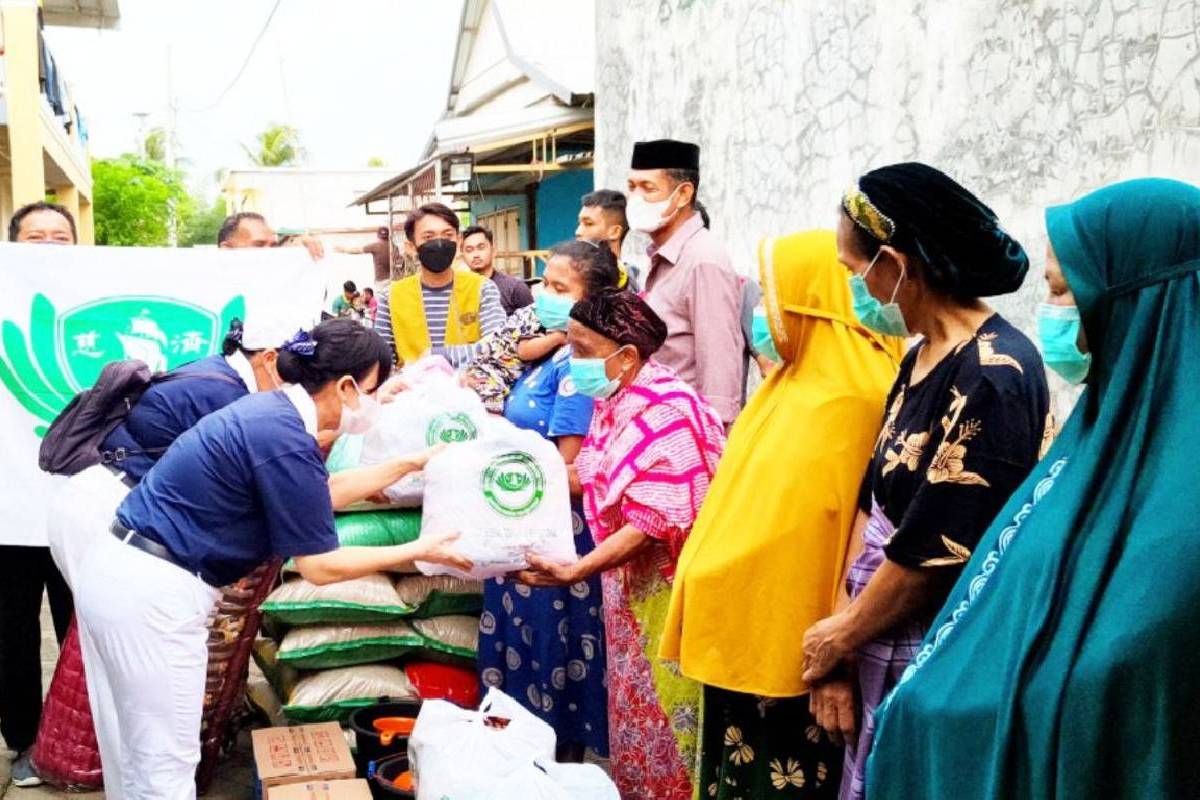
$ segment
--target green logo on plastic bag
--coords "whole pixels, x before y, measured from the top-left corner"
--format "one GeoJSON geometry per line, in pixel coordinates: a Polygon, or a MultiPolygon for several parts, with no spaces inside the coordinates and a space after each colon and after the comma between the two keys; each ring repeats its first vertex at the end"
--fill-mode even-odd
{"type": "Polygon", "coordinates": [[[494,458],[483,473],[482,484],[483,493],[490,507],[497,512],[508,517],[523,517],[533,512],[542,503],[545,486],[545,476],[541,468],[530,455],[520,452],[512,452],[494,458]]]}
{"type": "Polygon", "coordinates": [[[477,439],[477,428],[466,413],[445,413],[434,418],[427,427],[426,444],[430,446],[441,443],[454,443],[477,439]]]}
{"type": "Polygon", "coordinates": [[[230,300],[219,314],[179,299],[157,296],[129,296],[103,297],[59,314],[47,296],[38,293],[32,300],[28,337],[15,322],[5,320],[0,327],[0,381],[21,405],[39,420],[34,432],[43,436],[47,427],[78,392],[91,387],[106,364],[121,359],[140,359],[154,371],[168,370],[217,352],[233,317],[244,317],[244,300],[240,295],[230,300]]]}

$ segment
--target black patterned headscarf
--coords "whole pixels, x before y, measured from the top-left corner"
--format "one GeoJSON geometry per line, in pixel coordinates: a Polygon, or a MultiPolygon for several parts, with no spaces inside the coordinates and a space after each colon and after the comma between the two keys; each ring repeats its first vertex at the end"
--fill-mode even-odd
{"type": "Polygon", "coordinates": [[[609,289],[594,294],[574,305],[570,313],[570,318],[622,346],[635,345],[641,359],[646,360],[662,346],[667,337],[667,325],[644,300],[632,292],[609,289]]]}
{"type": "Polygon", "coordinates": [[[937,169],[921,163],[909,162],[886,166],[866,173],[843,197],[842,207],[851,220],[871,238],[917,256],[927,268],[927,280],[931,287],[956,297],[984,297],[1009,293],[1020,287],[1030,264],[1022,245],[1002,228],[995,213],[967,189],[937,169]]]}

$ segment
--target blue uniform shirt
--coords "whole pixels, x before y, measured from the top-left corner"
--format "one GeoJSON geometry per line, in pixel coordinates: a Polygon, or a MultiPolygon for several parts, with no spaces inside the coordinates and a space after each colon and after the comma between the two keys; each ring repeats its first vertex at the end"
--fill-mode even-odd
{"type": "Polygon", "coordinates": [[[575,435],[584,436],[588,430],[594,406],[593,399],[577,392],[569,371],[570,348],[564,346],[547,359],[529,369],[512,388],[505,409],[505,417],[517,427],[535,431],[548,438],[575,435]]]}
{"type": "MultiPolygon", "coordinates": [[[[104,440],[100,449],[108,452],[120,448],[135,453],[118,464],[133,480],[140,481],[161,455],[145,454],[141,450],[167,448],[185,431],[191,428],[202,418],[247,395],[252,387],[245,382],[253,374],[247,362],[242,374],[222,355],[215,355],[178,367],[174,373],[216,373],[224,375],[234,381],[199,377],[178,379],[157,383],[148,388],[126,417],[104,440]]],[[[231,358],[244,360],[244,356],[237,355],[231,358]]]]}
{"type": "Polygon", "coordinates": [[[290,385],[285,390],[252,394],[208,416],[180,437],[118,508],[117,517],[121,524],[165,546],[179,564],[216,587],[234,582],[274,555],[286,558],[330,552],[338,547],[328,486],[328,474],[315,439],[316,411],[304,388],[290,385]]]}

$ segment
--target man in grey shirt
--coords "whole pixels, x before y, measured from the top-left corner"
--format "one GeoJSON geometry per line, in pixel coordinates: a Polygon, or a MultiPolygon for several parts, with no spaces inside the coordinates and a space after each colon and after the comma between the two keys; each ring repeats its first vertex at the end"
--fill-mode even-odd
{"type": "Polygon", "coordinates": [[[462,250],[463,260],[473,272],[494,282],[499,290],[502,305],[507,315],[511,315],[517,309],[531,305],[533,301],[531,290],[523,280],[496,270],[494,266],[495,253],[493,235],[491,231],[477,224],[464,229],[462,236],[462,250]]]}

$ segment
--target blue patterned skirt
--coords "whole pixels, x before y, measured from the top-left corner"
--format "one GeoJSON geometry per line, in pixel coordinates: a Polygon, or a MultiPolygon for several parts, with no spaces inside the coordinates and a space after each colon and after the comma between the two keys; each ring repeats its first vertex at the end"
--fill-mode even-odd
{"type": "MultiPolygon", "coordinates": [[[[509,694],[555,729],[560,746],[571,745],[588,748],[605,758],[608,754],[608,737],[605,636],[599,575],[587,580],[564,588],[534,588],[500,578],[484,583],[484,610],[480,622],[479,667],[483,688],[496,687],[509,694]]],[[[573,509],[576,550],[581,557],[592,550],[595,544],[578,508],[573,509]]]]}

